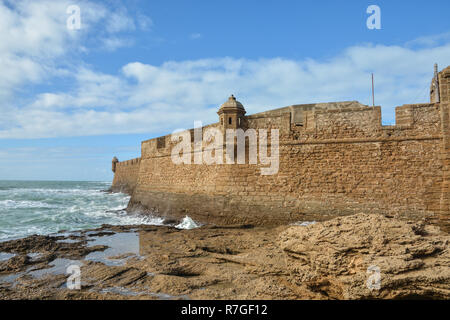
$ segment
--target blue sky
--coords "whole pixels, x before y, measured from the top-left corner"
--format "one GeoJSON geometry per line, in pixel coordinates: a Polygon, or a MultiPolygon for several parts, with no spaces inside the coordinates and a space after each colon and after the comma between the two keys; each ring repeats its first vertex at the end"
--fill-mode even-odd
{"type": "Polygon", "coordinates": [[[233,92],[244,105],[249,114],[291,104],[351,100],[367,104],[371,101],[370,73],[375,72],[376,105],[382,105],[384,124],[394,123],[395,105],[428,101],[428,90],[435,61],[443,68],[450,64],[450,1],[252,1],[126,1],[32,1],[15,1],[0,1],[0,164],[0,179],[91,180],[111,180],[110,161],[114,155],[123,160],[140,156],[140,141],[172,132],[176,128],[191,128],[195,119],[206,124],[217,121],[216,109],[233,92]],[[381,30],[369,30],[366,25],[368,6],[375,4],[381,8],[381,30]],[[67,30],[68,5],[77,5],[80,9],[81,29],[67,30]]]}

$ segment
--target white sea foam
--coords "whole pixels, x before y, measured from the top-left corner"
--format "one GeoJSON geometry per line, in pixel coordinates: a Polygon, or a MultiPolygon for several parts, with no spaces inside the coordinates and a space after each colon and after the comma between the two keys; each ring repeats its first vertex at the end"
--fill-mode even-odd
{"type": "Polygon", "coordinates": [[[56,206],[40,201],[24,200],[11,200],[7,199],[9,200],[1,200],[0,203],[0,210],[3,208],[10,208],[14,209],[25,208],[55,208],[56,206]]]}
{"type": "MultiPolygon", "coordinates": [[[[154,215],[134,213],[127,213],[125,209],[131,196],[120,193],[107,193],[102,191],[111,183],[101,182],[18,182],[0,181],[0,221],[0,240],[15,239],[34,234],[54,234],[61,230],[72,231],[99,227],[103,224],[120,225],[164,225],[164,219],[154,215]]],[[[187,215],[176,227],[180,229],[191,229],[201,226],[187,215]]]]}
{"type": "Polygon", "coordinates": [[[105,213],[114,220],[109,224],[120,225],[142,225],[140,224],[149,225],[164,225],[164,219],[160,217],[155,216],[146,214],[145,215],[136,213],[128,213],[124,210],[116,212],[111,212],[105,213]]]}
{"type": "Polygon", "coordinates": [[[197,223],[188,216],[185,216],[181,222],[177,225],[175,227],[179,229],[190,229],[199,228],[201,225],[197,223]]]}
{"type": "Polygon", "coordinates": [[[0,181],[0,240],[14,239],[34,234],[48,234],[57,232],[62,229],[70,231],[98,227],[104,224],[161,224],[163,221],[150,217],[145,217],[130,215],[120,211],[126,207],[130,197],[124,194],[102,192],[111,183],[101,182],[48,182],[0,181]]]}

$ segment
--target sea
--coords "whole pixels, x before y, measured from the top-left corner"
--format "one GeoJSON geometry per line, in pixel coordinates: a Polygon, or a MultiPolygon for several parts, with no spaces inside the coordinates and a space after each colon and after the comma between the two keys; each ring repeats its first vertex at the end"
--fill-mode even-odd
{"type": "MultiPolygon", "coordinates": [[[[46,235],[56,233],[62,230],[71,231],[101,227],[102,224],[121,225],[163,225],[163,218],[146,214],[135,213],[131,214],[124,211],[130,198],[127,194],[105,192],[111,185],[110,181],[100,182],[84,181],[0,181],[0,241],[22,238],[33,234],[46,235]]],[[[201,226],[186,216],[176,227],[183,229],[190,229],[201,226]]]]}

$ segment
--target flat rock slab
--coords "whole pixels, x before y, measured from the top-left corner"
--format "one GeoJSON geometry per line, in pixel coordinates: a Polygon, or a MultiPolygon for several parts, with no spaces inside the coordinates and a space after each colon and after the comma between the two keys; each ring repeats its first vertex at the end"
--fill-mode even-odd
{"type": "Polygon", "coordinates": [[[283,232],[280,236],[281,247],[286,254],[288,268],[293,276],[292,283],[306,290],[312,290],[332,299],[359,299],[382,298],[386,299],[407,298],[427,298],[446,299],[450,298],[450,255],[449,250],[450,236],[437,228],[420,223],[405,222],[375,214],[357,214],[303,227],[292,227],[283,232]]]}

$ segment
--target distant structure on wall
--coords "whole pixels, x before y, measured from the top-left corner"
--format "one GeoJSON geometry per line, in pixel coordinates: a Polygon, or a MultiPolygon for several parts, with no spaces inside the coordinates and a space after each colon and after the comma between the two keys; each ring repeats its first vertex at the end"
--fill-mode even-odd
{"type": "Polygon", "coordinates": [[[277,174],[265,176],[259,174],[260,164],[206,165],[176,165],[171,160],[171,150],[174,145],[169,135],[143,141],[141,145],[141,158],[120,162],[114,157],[112,167],[114,174],[112,191],[125,191],[132,196],[127,210],[141,210],[172,218],[180,218],[186,215],[205,223],[229,224],[248,223],[263,225],[287,224],[291,222],[329,219],[336,216],[362,212],[375,212],[407,219],[418,219],[427,218],[445,228],[450,227],[450,117],[450,66],[439,72],[436,66],[430,89],[430,103],[404,105],[396,108],[396,125],[383,126],[381,120],[381,106],[370,107],[354,101],[293,105],[247,116],[244,106],[233,95],[218,109],[219,122],[204,127],[215,127],[225,132],[227,128],[258,129],[279,129],[279,170],[277,174]]]}

